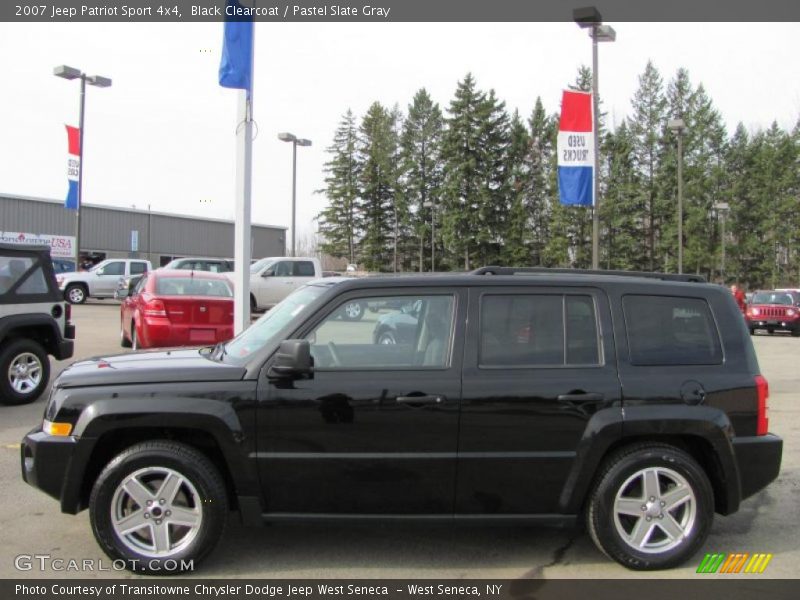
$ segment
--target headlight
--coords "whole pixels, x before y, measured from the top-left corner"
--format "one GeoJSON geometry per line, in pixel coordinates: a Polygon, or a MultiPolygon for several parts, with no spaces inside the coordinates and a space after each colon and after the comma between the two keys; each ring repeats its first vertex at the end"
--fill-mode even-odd
{"type": "Polygon", "coordinates": [[[752,315],[756,316],[760,314],[760,312],[758,308],[752,308],[751,311],[752,315]]]}
{"type": "Polygon", "coordinates": [[[795,316],[796,313],[795,310],[791,309],[788,309],[787,312],[787,316],[791,317],[795,316]]]}

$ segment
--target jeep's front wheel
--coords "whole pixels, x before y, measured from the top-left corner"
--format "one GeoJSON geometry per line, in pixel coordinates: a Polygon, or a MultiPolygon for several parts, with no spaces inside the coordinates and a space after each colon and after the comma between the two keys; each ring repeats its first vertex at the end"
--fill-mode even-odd
{"type": "Polygon", "coordinates": [[[605,461],[588,502],[587,525],[594,542],[601,551],[624,566],[637,570],[650,570],[670,568],[686,561],[699,549],[710,531],[714,512],[713,491],[705,473],[693,458],[676,447],[654,443],[631,446],[615,453],[605,461]]]}
{"type": "Polygon", "coordinates": [[[35,401],[44,391],[48,383],[50,371],[50,363],[46,352],[39,343],[33,340],[24,338],[12,341],[0,354],[0,401],[7,405],[18,405],[25,404],[35,401]]]}
{"type": "Polygon", "coordinates": [[[85,303],[87,296],[86,290],[82,285],[72,284],[67,287],[64,294],[65,299],[72,304],[81,304],[85,303]]]}
{"type": "Polygon", "coordinates": [[[140,443],[127,449],[110,461],[93,486],[89,505],[92,528],[97,542],[111,559],[123,561],[129,570],[142,573],[164,575],[175,574],[191,570],[213,550],[224,532],[228,510],[227,494],[222,477],[208,458],[190,446],[165,440],[140,443]]]}

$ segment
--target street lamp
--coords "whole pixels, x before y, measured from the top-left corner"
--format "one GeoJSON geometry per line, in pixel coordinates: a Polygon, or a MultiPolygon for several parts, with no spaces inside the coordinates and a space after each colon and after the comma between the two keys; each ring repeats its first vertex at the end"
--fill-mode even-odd
{"type": "Polygon", "coordinates": [[[684,121],[680,118],[676,119],[670,119],[668,122],[668,128],[676,134],[678,145],[678,241],[678,273],[682,274],[683,256],[683,166],[683,154],[682,141],[683,135],[686,129],[684,121]]]}
{"type": "Polygon", "coordinates": [[[592,39],[593,64],[592,71],[593,126],[594,136],[594,162],[593,195],[594,202],[593,211],[592,240],[592,269],[599,270],[599,211],[600,207],[599,190],[599,117],[598,94],[599,85],[598,64],[598,42],[613,42],[616,38],[616,32],[612,27],[602,24],[602,16],[595,6],[573,9],[573,19],[582,29],[589,29],[589,34],[592,39]]]}
{"type": "Polygon", "coordinates": [[[112,83],[111,79],[97,75],[89,76],[77,69],[65,65],[61,65],[54,68],[54,75],[68,80],[81,79],[80,96],[79,123],[79,165],[77,195],[76,223],[75,228],[76,260],[76,270],[80,269],[80,246],[82,197],[84,140],[85,89],[87,84],[100,88],[110,87],[112,83]]]}
{"type": "Polygon", "coordinates": [[[311,146],[312,142],[307,139],[299,139],[293,134],[286,132],[278,133],[278,139],[285,142],[291,142],[293,146],[293,167],[292,190],[292,219],[291,223],[292,237],[292,243],[291,256],[296,256],[296,152],[297,146],[311,146]]]}
{"type": "Polygon", "coordinates": [[[725,281],[725,261],[726,263],[725,230],[726,214],[730,209],[729,204],[724,202],[718,202],[713,205],[713,207],[719,215],[721,227],[721,274],[724,285],[725,281]]]}
{"type": "Polygon", "coordinates": [[[423,204],[424,208],[431,208],[431,272],[435,272],[435,206],[433,202],[429,201],[425,201],[423,204]]]}

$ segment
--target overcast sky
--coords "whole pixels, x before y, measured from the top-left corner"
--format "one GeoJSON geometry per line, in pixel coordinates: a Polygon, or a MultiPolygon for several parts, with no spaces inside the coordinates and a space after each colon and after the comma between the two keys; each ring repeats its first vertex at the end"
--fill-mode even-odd
{"type": "MultiPolygon", "coordinates": [[[[65,123],[78,125],[79,84],[52,76],[53,66],[65,64],[114,79],[111,89],[87,88],[84,178],[84,202],[179,213],[230,219],[234,214],[236,91],[218,87],[217,79],[223,24],[0,24],[0,63],[4,68],[0,98],[0,192],[63,200],[67,189],[65,123]]],[[[471,71],[481,89],[495,88],[498,97],[527,118],[538,95],[550,113],[558,110],[561,89],[574,80],[578,66],[591,63],[591,43],[585,32],[571,23],[444,24],[374,23],[260,23],[256,24],[255,107],[258,134],[253,146],[253,222],[289,226],[291,215],[291,145],[278,141],[277,133],[285,130],[314,141],[311,148],[298,148],[298,229],[300,234],[314,230],[313,218],[325,204],[322,196],[312,193],[323,186],[323,164],[336,126],[348,107],[360,118],[371,103],[398,104],[405,113],[415,91],[424,86],[445,110],[460,79],[471,71]]],[[[800,24],[673,24],[609,23],[617,30],[617,42],[600,46],[600,93],[613,123],[629,113],[631,99],[647,60],[651,58],[667,82],[681,66],[688,68],[693,84],[703,83],[731,132],[740,120],[752,131],[777,123],[791,129],[800,117],[800,78],[796,64],[800,51],[800,24]]]]}

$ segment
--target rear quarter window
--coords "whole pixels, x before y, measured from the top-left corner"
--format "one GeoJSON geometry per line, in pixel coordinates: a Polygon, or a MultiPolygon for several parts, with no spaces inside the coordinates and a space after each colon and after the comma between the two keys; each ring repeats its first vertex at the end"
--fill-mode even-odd
{"type": "Polygon", "coordinates": [[[707,302],[703,298],[645,295],[626,295],[623,299],[623,306],[629,351],[629,358],[632,365],[645,366],[695,365],[722,364],[722,351],[718,331],[707,302]]]}

